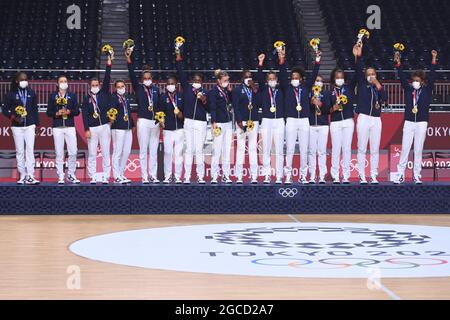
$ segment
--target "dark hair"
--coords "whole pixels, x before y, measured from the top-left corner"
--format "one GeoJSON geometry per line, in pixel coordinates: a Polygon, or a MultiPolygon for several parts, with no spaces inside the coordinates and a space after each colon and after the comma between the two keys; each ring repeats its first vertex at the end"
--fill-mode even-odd
{"type": "Polygon", "coordinates": [[[151,75],[151,67],[148,65],[144,65],[142,71],[142,75],[146,73],[150,73],[151,75]]]}
{"type": "Polygon", "coordinates": [[[299,73],[302,78],[305,78],[305,72],[303,68],[296,66],[298,67],[293,67],[291,71],[291,75],[295,73],[299,73]]]}
{"type": "Polygon", "coordinates": [[[65,78],[68,79],[68,76],[65,74],[61,74],[57,77],[56,82],[58,83],[61,78],[65,78]]]}
{"type": "Polygon", "coordinates": [[[338,67],[334,68],[331,72],[330,77],[330,81],[331,85],[334,85],[336,76],[336,73],[341,72],[345,75],[345,74],[343,70],[344,69],[342,69],[338,67]]]}
{"type": "Polygon", "coordinates": [[[19,87],[18,82],[20,76],[23,75],[28,75],[24,72],[17,72],[13,78],[11,82],[10,89],[12,91],[17,91],[19,87]]]}
{"type": "Polygon", "coordinates": [[[249,70],[243,70],[243,72],[241,74],[241,79],[243,80],[244,79],[246,74],[249,73],[250,73],[251,76],[251,71],[249,70]]]}
{"type": "Polygon", "coordinates": [[[411,78],[414,77],[419,77],[424,83],[426,80],[426,75],[424,71],[422,70],[416,70],[412,72],[411,77],[411,78]]]}
{"type": "Polygon", "coordinates": [[[119,79],[114,82],[114,87],[118,86],[116,85],[120,83],[126,84],[125,83],[125,81],[121,79],[119,79]]]}
{"type": "Polygon", "coordinates": [[[277,73],[273,71],[269,71],[268,73],[267,71],[266,79],[267,79],[269,75],[275,75],[278,79],[278,77],[277,73]]]}
{"type": "Polygon", "coordinates": [[[89,82],[91,85],[93,81],[97,81],[100,82],[99,78],[97,77],[92,77],[89,81],[89,82]]]}
{"type": "Polygon", "coordinates": [[[199,77],[203,83],[204,79],[204,75],[201,73],[197,72],[193,74],[192,78],[199,77]]]}
{"type": "Polygon", "coordinates": [[[177,76],[173,73],[170,73],[169,75],[168,73],[167,80],[173,80],[177,82],[178,80],[177,76]]]}

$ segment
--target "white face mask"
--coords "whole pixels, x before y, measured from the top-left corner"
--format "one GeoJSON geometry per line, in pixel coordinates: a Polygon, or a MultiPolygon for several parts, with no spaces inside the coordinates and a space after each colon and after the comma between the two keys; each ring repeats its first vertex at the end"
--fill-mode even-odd
{"type": "Polygon", "coordinates": [[[150,87],[152,84],[152,80],[144,80],[143,83],[145,86],[150,87]]]}
{"type": "Polygon", "coordinates": [[[98,87],[93,87],[92,86],[91,91],[93,94],[98,94],[100,92],[100,88],[98,87]]]}
{"type": "Polygon", "coordinates": [[[175,92],[176,88],[176,86],[174,85],[167,85],[166,87],[167,91],[171,93],[175,92]]]}
{"type": "Polygon", "coordinates": [[[317,86],[321,88],[323,87],[323,82],[319,81],[316,81],[315,84],[315,86],[317,86]]]}
{"type": "Polygon", "coordinates": [[[419,81],[413,81],[412,84],[413,88],[416,90],[420,89],[421,85],[419,81]]]}
{"type": "Polygon", "coordinates": [[[28,87],[28,81],[24,80],[25,81],[20,81],[19,84],[20,88],[24,89],[28,87]]]}
{"type": "Polygon", "coordinates": [[[194,89],[199,90],[202,86],[202,84],[200,83],[193,83],[192,86],[194,89]]]}
{"type": "Polygon", "coordinates": [[[300,84],[300,80],[296,79],[292,79],[294,80],[291,80],[291,85],[294,87],[298,87],[300,84]]]}
{"type": "Polygon", "coordinates": [[[268,84],[271,88],[275,88],[276,87],[278,83],[277,80],[270,80],[269,82],[268,80],[268,84]]]}
{"type": "Polygon", "coordinates": [[[340,87],[344,85],[345,81],[344,79],[336,79],[335,82],[336,86],[340,87]]]}
{"type": "Polygon", "coordinates": [[[63,90],[67,90],[68,88],[68,83],[60,83],[59,86],[60,89],[63,90]]]}
{"type": "Polygon", "coordinates": [[[245,78],[244,80],[244,84],[247,86],[249,86],[251,81],[252,81],[252,78],[245,78]]]}
{"type": "Polygon", "coordinates": [[[117,93],[122,96],[123,95],[126,93],[126,89],[124,88],[119,88],[121,89],[117,89],[117,93]]]}
{"type": "Polygon", "coordinates": [[[228,82],[223,82],[221,85],[223,89],[224,87],[224,89],[228,87],[229,86],[229,82],[227,81],[228,82]]]}

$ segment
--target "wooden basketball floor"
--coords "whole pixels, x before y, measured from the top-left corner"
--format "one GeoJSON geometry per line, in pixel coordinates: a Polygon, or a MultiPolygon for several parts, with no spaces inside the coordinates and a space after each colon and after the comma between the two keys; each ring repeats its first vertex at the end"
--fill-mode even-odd
{"type": "Polygon", "coordinates": [[[450,299],[450,278],[394,278],[382,279],[382,288],[369,288],[366,279],[316,279],[221,275],[155,270],[117,265],[89,260],[75,255],[68,250],[68,245],[77,240],[100,234],[127,230],[159,227],[217,223],[263,222],[290,222],[296,219],[302,222],[332,222],[410,224],[437,226],[450,226],[450,215],[299,215],[295,216],[281,215],[183,215],[162,216],[153,215],[149,216],[0,216],[0,299],[7,299],[450,299]],[[81,286],[79,290],[67,289],[68,266],[80,266],[81,286]]]}

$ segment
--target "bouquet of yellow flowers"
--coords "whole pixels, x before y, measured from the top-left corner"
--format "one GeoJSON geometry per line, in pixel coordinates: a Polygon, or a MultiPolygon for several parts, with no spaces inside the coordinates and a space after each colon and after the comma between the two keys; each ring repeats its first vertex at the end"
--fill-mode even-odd
{"type": "Polygon", "coordinates": [[[341,111],[343,110],[344,105],[348,104],[348,99],[346,95],[341,95],[339,96],[338,96],[336,101],[338,104],[338,110],[341,111]]]}
{"type": "Polygon", "coordinates": [[[405,51],[406,48],[404,44],[400,43],[395,43],[393,47],[394,53],[394,54],[398,54],[401,58],[401,53],[405,51]]]}
{"type": "Polygon", "coordinates": [[[180,50],[183,45],[184,45],[185,41],[185,40],[182,36],[178,36],[178,38],[177,36],[174,42],[175,44],[175,52],[176,54],[180,54],[181,51],[180,50]]]}
{"type": "Polygon", "coordinates": [[[16,114],[23,118],[25,118],[27,116],[27,112],[25,108],[26,107],[24,107],[20,105],[21,106],[17,106],[15,109],[16,114]]]}
{"type": "Polygon", "coordinates": [[[116,108],[112,108],[107,111],[107,113],[108,119],[113,122],[116,121],[117,117],[118,111],[116,108]]]}
{"type": "Polygon", "coordinates": [[[286,46],[286,44],[282,41],[277,41],[274,43],[274,47],[279,54],[286,46]]]}
{"type": "MultiPolygon", "coordinates": [[[[315,98],[319,98],[321,93],[322,88],[319,86],[313,86],[312,90],[313,92],[313,94],[315,98]]],[[[321,110],[319,106],[318,105],[314,106],[316,107],[316,113],[319,117],[321,114],[321,110]]]]}
{"type": "Polygon", "coordinates": [[[160,112],[156,112],[155,115],[155,120],[157,120],[160,124],[164,124],[165,120],[165,113],[161,111],[160,112]]]}
{"type": "Polygon", "coordinates": [[[319,38],[314,38],[312,39],[311,39],[309,43],[311,47],[312,47],[316,54],[319,50],[320,40],[319,38]]]}
{"type": "Polygon", "coordinates": [[[213,129],[213,134],[215,137],[219,137],[221,135],[222,131],[223,130],[219,127],[215,127],[217,128],[213,129]]]}
{"type": "Polygon", "coordinates": [[[135,44],[134,40],[130,39],[126,39],[128,40],[124,41],[123,46],[124,49],[129,49],[133,50],[135,46],[135,44]]]}
{"type": "Polygon", "coordinates": [[[107,44],[103,46],[101,52],[102,50],[102,54],[111,56],[111,59],[114,55],[114,50],[112,46],[108,44],[107,44]]]}
{"type": "Polygon", "coordinates": [[[255,125],[253,121],[252,120],[248,120],[247,123],[247,129],[250,133],[255,127],[255,125]]]}
{"type": "Polygon", "coordinates": [[[65,106],[69,103],[68,102],[67,98],[63,97],[58,97],[56,100],[56,104],[59,106],[65,106]]]}
{"type": "Polygon", "coordinates": [[[370,38],[370,32],[368,30],[364,29],[360,29],[357,38],[357,43],[358,45],[362,45],[362,43],[365,38],[368,39],[370,38]]]}

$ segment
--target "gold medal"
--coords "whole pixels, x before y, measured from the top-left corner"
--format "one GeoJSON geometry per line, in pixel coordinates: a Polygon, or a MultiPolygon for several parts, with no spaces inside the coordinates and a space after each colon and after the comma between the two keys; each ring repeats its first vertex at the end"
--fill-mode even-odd
{"type": "Polygon", "coordinates": [[[271,112],[274,113],[276,112],[276,108],[275,105],[272,105],[270,109],[271,112]]]}
{"type": "Polygon", "coordinates": [[[253,108],[253,106],[251,102],[248,106],[248,110],[251,111],[253,108]]]}
{"type": "Polygon", "coordinates": [[[416,114],[418,113],[418,107],[419,106],[415,105],[412,110],[413,113],[416,114]]]}
{"type": "Polygon", "coordinates": [[[376,101],[375,107],[376,109],[380,109],[380,104],[377,102],[376,101]]]}
{"type": "Polygon", "coordinates": [[[175,107],[174,110],[174,114],[177,115],[180,113],[180,109],[177,107],[175,107]]]}
{"type": "Polygon", "coordinates": [[[124,121],[128,122],[129,118],[128,115],[126,115],[123,117],[124,121]]]}
{"type": "Polygon", "coordinates": [[[96,119],[100,118],[99,117],[99,114],[96,112],[93,113],[93,118],[96,119]]]}
{"type": "Polygon", "coordinates": [[[219,137],[221,135],[221,131],[222,131],[220,127],[216,127],[213,131],[213,135],[216,137],[219,137]]]}
{"type": "Polygon", "coordinates": [[[153,112],[153,104],[150,104],[148,107],[148,111],[151,112],[153,112]]]}
{"type": "Polygon", "coordinates": [[[299,112],[303,111],[302,110],[302,106],[299,104],[298,106],[297,104],[296,110],[299,112]]]}

